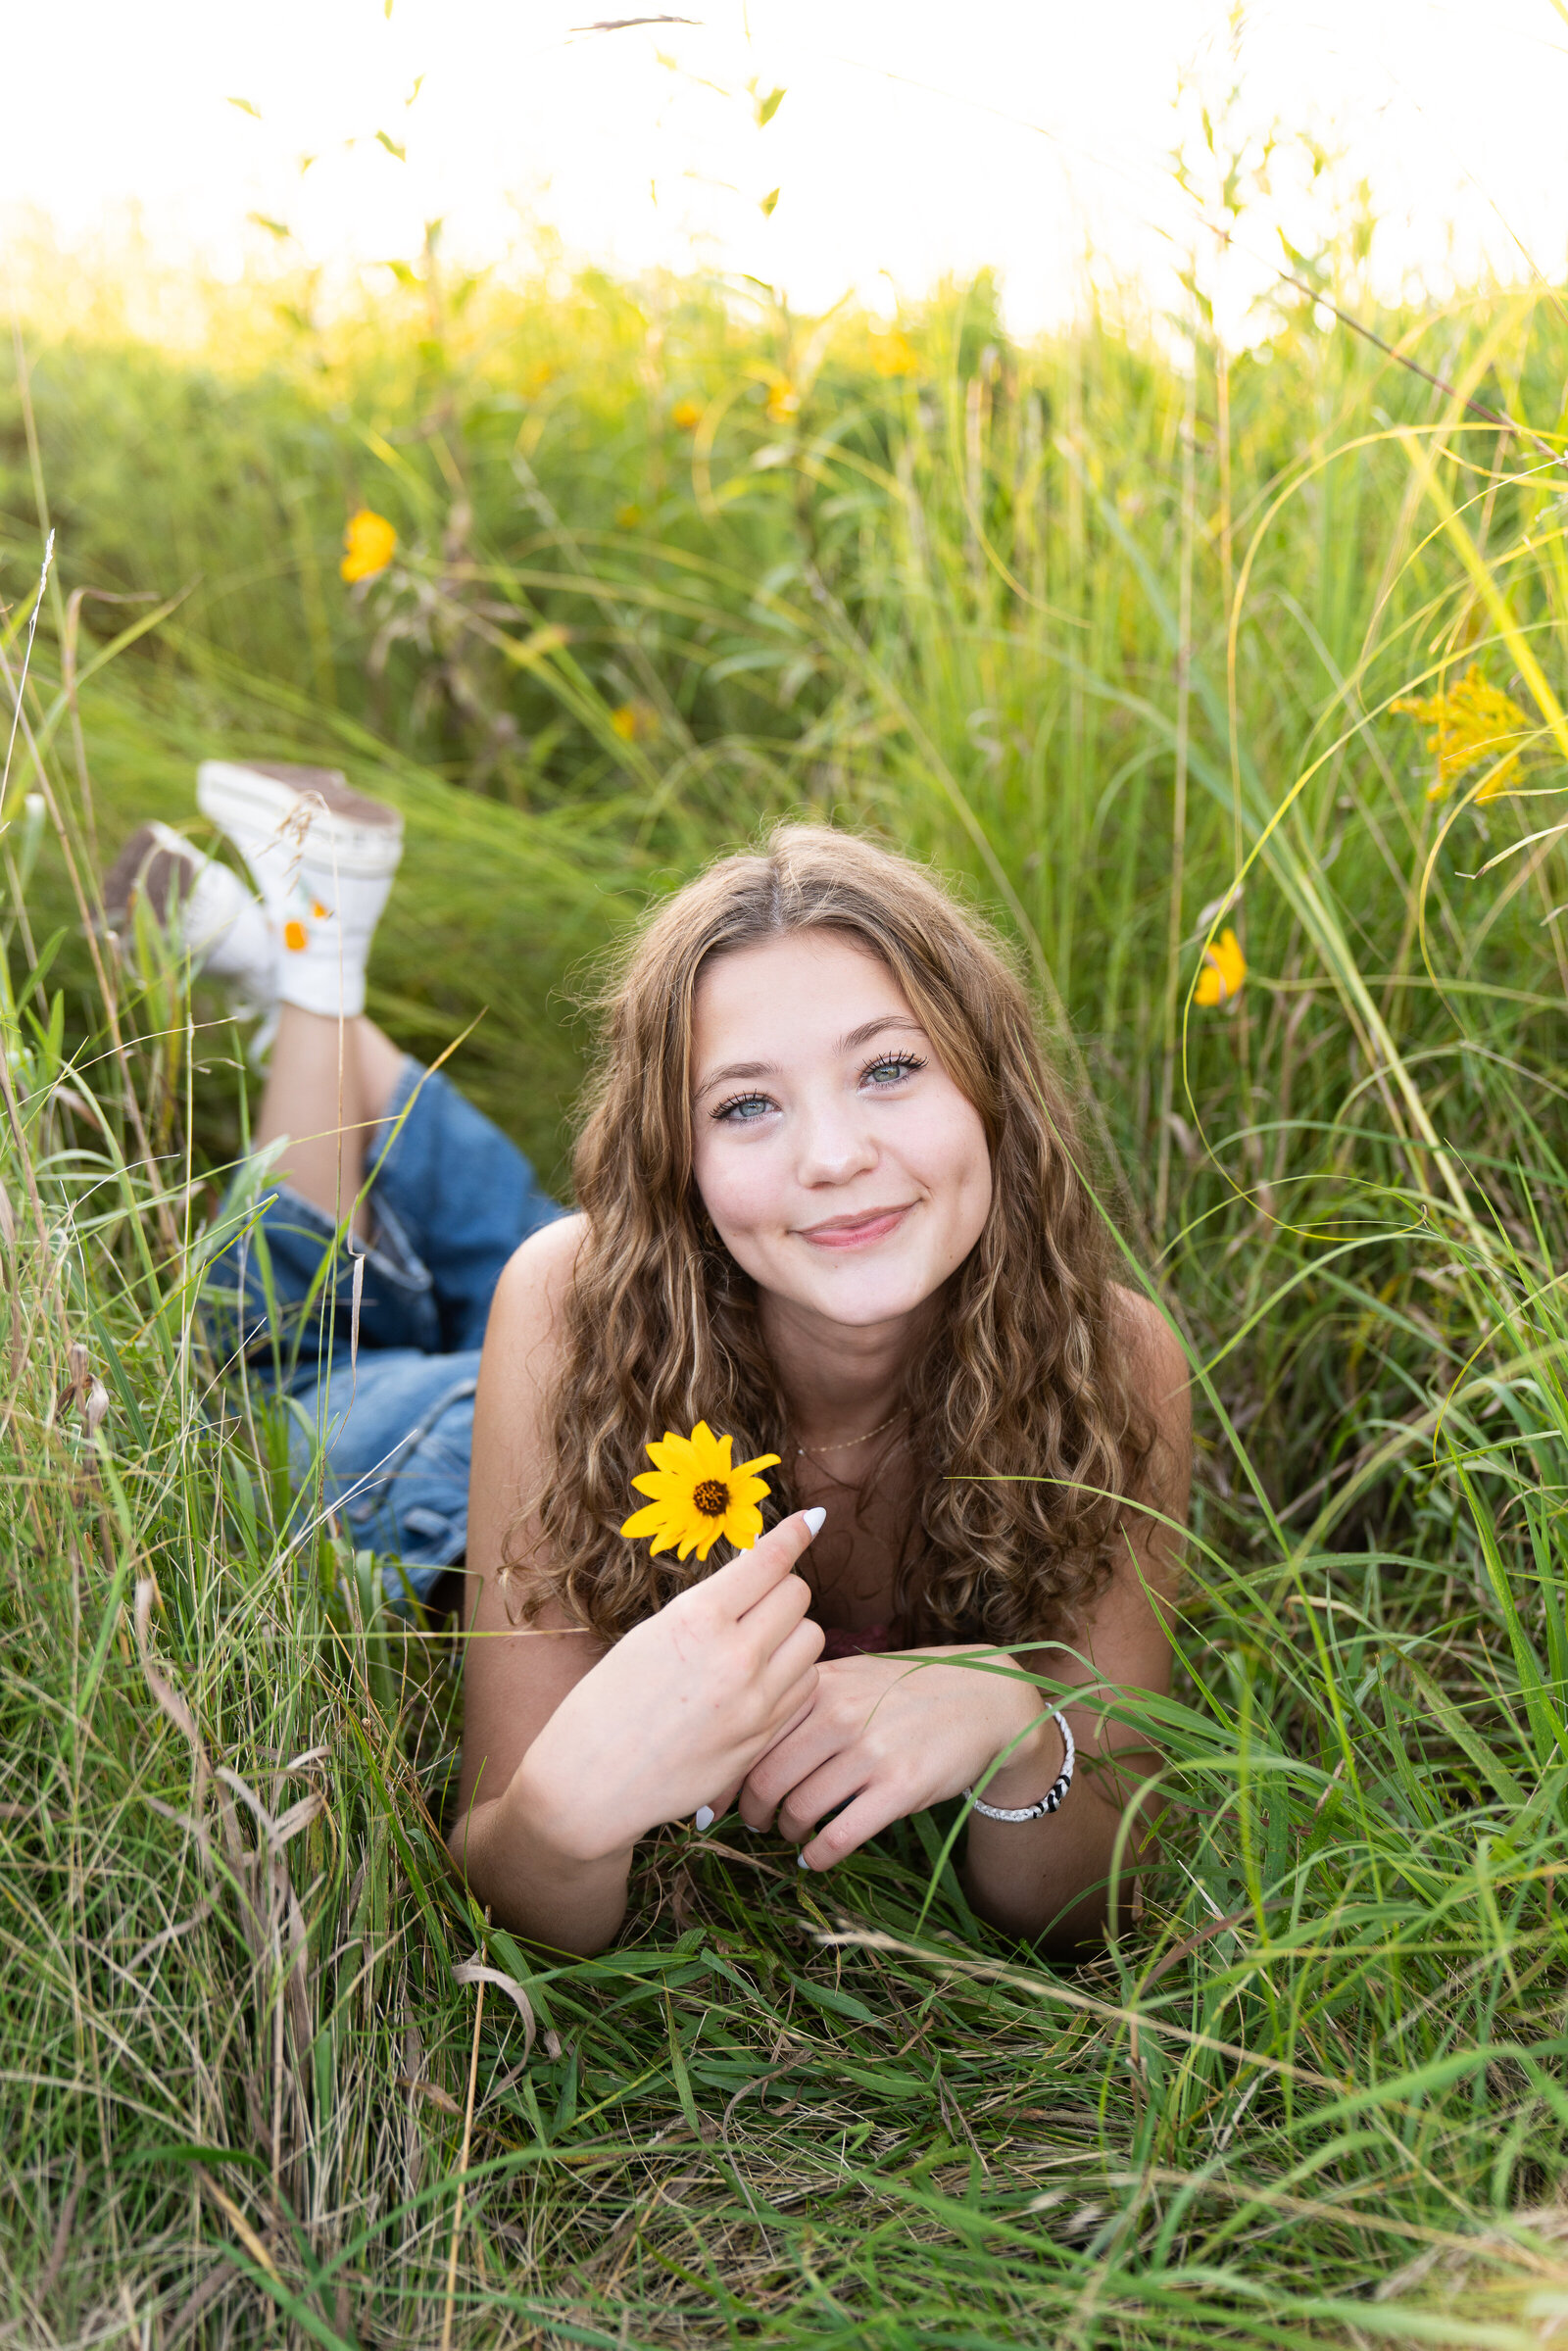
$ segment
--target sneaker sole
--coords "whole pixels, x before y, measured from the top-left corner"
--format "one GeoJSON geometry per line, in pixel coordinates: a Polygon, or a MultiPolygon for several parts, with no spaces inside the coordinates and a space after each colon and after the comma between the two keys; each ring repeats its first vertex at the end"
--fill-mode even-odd
{"type": "Polygon", "coordinates": [[[200,809],[227,836],[234,826],[249,834],[277,835],[298,819],[310,800],[318,803],[302,834],[302,849],[314,861],[361,878],[386,878],[396,871],[403,848],[403,821],[398,812],[352,790],[339,771],[272,762],[248,764],[210,759],[199,766],[196,798],[200,809]]]}
{"type": "Polygon", "coordinates": [[[200,855],[182,842],[171,849],[168,828],[146,823],[131,836],[105,876],[102,888],[105,926],[118,932],[129,928],[136,899],[144,900],[160,924],[167,924],[190,895],[201,861],[200,855]]]}

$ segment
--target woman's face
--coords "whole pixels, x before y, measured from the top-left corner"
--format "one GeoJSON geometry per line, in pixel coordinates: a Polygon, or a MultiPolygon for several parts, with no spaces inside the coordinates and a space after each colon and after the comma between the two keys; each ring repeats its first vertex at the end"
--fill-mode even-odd
{"type": "Polygon", "coordinates": [[[845,1326],[867,1329],[913,1313],[958,1267],[979,1239],[992,1200],[991,1162],[979,1114],[942,1066],[895,978],[878,957],[832,931],[792,934],[715,957],[702,971],[695,1000],[693,1125],[696,1180],[710,1220],[735,1260],[766,1293],[845,1326]]]}

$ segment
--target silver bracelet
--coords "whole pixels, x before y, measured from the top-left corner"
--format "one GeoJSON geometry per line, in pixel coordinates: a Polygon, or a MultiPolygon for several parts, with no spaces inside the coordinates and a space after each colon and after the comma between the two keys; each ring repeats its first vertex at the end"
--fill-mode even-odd
{"type": "Polygon", "coordinates": [[[1026,1807],[1016,1809],[994,1807],[976,1796],[972,1788],[965,1788],[962,1793],[977,1813],[988,1819],[1010,1824],[1024,1824],[1038,1820],[1058,1810],[1070,1788],[1075,1770],[1076,1750],[1072,1732],[1063,1714],[1054,1709],[1051,1718],[1061,1735],[1065,1751],[1062,1766],[1054,1782],[1042,1799],[1026,1807]]]}

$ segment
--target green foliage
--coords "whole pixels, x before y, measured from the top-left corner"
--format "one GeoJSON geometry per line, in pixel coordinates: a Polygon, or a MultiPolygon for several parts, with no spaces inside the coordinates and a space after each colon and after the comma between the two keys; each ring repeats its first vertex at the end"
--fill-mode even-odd
{"type": "Polygon", "coordinates": [[[5,2287],[23,2340],[386,2342],[922,2344],[1537,2343],[1562,2308],[1565,1932],[1556,1893],[1568,1785],[1567,1446],[1560,819],[1568,614],[1560,479],[1538,444],[1465,417],[1467,390],[1555,440],[1565,353],[1554,310],[1497,294],[1450,316],[1375,322],[1456,388],[1452,397],[1291,309],[1269,346],[1230,365],[1204,340],[1193,373],[1102,318],[1029,351],[1008,346],[984,284],[876,336],[859,319],[739,318],[704,289],[444,285],[429,262],[372,315],[318,328],[301,303],[184,359],[104,336],[33,336],[36,480],[21,385],[0,389],[5,664],[19,677],[45,483],[61,536],[5,804],[3,1613],[5,2287]],[[557,1178],[588,1031],[571,1008],[590,965],[653,895],[791,808],[876,826],[954,872],[1013,939],[1059,1054],[1090,1091],[1105,1198],[1187,1336],[1200,1396],[1200,1480],[1176,1696],[1143,1711],[1165,1756],[1166,1844],[1124,1936],[1089,1969],[1054,1973],[975,1927],[927,1820],[805,1886],[783,1847],[672,1831],[650,1846],[624,1946],[589,1964],[530,1955],[472,1913],[439,1844],[458,1670],[449,1634],[379,1611],[374,1572],[292,1500],[276,1420],[221,1384],[202,1347],[192,1244],[243,1126],[242,1056],[216,1002],[88,943],[92,871],[145,813],[190,823],[194,760],[243,751],[332,759],[407,811],[411,851],[378,946],[371,1005],[399,1037],[451,1066],[557,1178]],[[1389,707],[1476,665],[1518,703],[1528,734],[1523,796],[1479,803],[1482,768],[1436,804],[1420,732],[1389,707]],[[352,593],[335,574],[343,519],[367,503],[401,534],[389,571],[352,593]],[[1223,922],[1241,933],[1250,971],[1229,1004],[1194,1001],[1204,946],[1223,922]]]}

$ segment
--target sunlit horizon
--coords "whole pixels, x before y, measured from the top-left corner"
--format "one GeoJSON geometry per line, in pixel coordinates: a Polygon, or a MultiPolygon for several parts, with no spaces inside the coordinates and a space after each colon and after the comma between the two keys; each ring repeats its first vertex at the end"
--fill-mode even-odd
{"type": "Polygon", "coordinates": [[[1047,0],[979,0],[956,41],[952,12],[880,0],[722,0],[700,17],[594,30],[583,7],[447,0],[279,0],[264,19],[182,0],[153,0],[133,14],[93,2],[86,10],[40,12],[9,28],[0,108],[0,203],[15,293],[41,301],[38,255],[141,253],[150,268],[229,281],[316,269],[327,300],[379,263],[414,258],[434,219],[453,261],[477,266],[549,254],[623,273],[700,269],[761,281],[810,313],[849,295],[885,314],[981,267],[998,271],[1009,324],[1025,333],[1077,308],[1089,272],[1138,288],[1154,309],[1180,303],[1177,273],[1192,251],[1233,341],[1259,331],[1253,304],[1277,278],[1281,233],[1307,254],[1359,205],[1377,220],[1369,280],[1382,295],[1534,273],[1560,279],[1568,250],[1568,175],[1560,169],[1568,95],[1568,31],[1548,0],[1502,0],[1484,24],[1447,0],[1323,0],[1308,16],[1277,5],[1244,11],[1237,42],[1226,9],[1193,0],[1086,13],[1047,0]],[[1202,106],[1244,157],[1235,239],[1223,255],[1213,234],[1220,171],[1202,152],[1202,106]],[[1179,148],[1200,183],[1196,200],[1172,163],[1179,148]],[[1257,171],[1273,122],[1287,135],[1257,171]]]}

